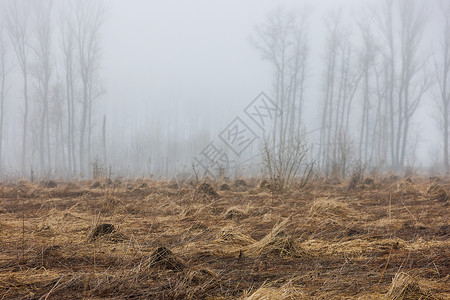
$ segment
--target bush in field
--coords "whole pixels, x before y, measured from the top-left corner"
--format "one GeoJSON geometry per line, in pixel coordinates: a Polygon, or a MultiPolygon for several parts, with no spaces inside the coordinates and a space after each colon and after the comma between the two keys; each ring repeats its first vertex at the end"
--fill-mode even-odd
{"type": "Polygon", "coordinates": [[[262,160],[262,167],[264,175],[269,178],[271,189],[276,192],[285,192],[295,183],[299,183],[300,187],[304,187],[311,178],[314,164],[310,159],[311,147],[306,143],[305,133],[299,133],[280,140],[277,144],[273,139],[265,137],[260,147],[260,153],[262,160]]]}

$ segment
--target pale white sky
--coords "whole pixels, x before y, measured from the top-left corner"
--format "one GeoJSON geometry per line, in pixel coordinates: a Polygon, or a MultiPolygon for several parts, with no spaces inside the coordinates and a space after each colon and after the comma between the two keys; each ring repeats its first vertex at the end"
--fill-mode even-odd
{"type": "MultiPolygon", "coordinates": [[[[305,122],[308,129],[316,129],[319,113],[321,64],[316,62],[320,61],[321,45],[325,38],[323,32],[323,20],[329,10],[343,6],[349,19],[369,2],[358,0],[317,0],[313,1],[233,0],[229,1],[207,0],[176,1],[136,0],[108,0],[109,11],[104,30],[104,66],[107,94],[104,99],[108,114],[114,121],[112,126],[123,128],[123,122],[135,128],[147,125],[171,122],[175,131],[194,130],[201,128],[216,128],[217,132],[231,120],[262,90],[270,93],[271,85],[270,68],[259,56],[248,40],[256,25],[263,22],[268,12],[280,5],[287,8],[301,7],[307,2],[312,8],[310,31],[312,58],[311,69],[312,77],[309,83],[309,98],[305,104],[305,122]]],[[[416,126],[423,138],[419,155],[424,159],[437,137],[435,125],[429,120],[430,103],[424,103],[416,119],[416,126]]]]}
{"type": "MultiPolygon", "coordinates": [[[[323,68],[324,18],[331,9],[343,7],[347,21],[351,22],[360,9],[377,0],[316,0],[312,1],[292,0],[185,0],[105,0],[107,11],[106,21],[102,30],[102,78],[106,93],[96,107],[98,114],[107,116],[109,134],[132,138],[139,131],[151,134],[153,130],[185,138],[206,130],[210,136],[216,136],[262,91],[271,92],[271,70],[267,62],[261,60],[259,55],[248,40],[257,25],[262,23],[270,11],[280,6],[289,9],[298,9],[309,3],[311,10],[309,33],[311,44],[310,79],[307,85],[307,96],[304,109],[304,123],[309,131],[318,127],[319,107],[322,100],[321,79],[323,68]]],[[[6,160],[14,160],[21,130],[22,105],[21,78],[17,73],[7,108],[6,141],[6,160]]],[[[440,134],[431,115],[433,104],[430,99],[425,99],[415,117],[412,133],[421,135],[421,142],[418,154],[423,162],[430,162],[430,149],[439,147],[437,142],[440,134]]],[[[430,8],[428,28],[424,48],[430,53],[435,45],[433,37],[438,31],[435,25],[436,12],[430,8]]],[[[439,0],[427,0],[431,7],[439,0]]]]}

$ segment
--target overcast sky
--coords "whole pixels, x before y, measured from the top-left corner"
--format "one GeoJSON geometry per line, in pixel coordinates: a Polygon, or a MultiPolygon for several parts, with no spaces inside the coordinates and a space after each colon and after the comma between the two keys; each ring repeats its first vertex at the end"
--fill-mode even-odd
{"type": "MultiPolygon", "coordinates": [[[[105,23],[101,30],[101,81],[106,92],[95,105],[94,120],[94,141],[98,141],[101,134],[101,123],[105,114],[107,122],[107,140],[110,145],[120,145],[134,147],[134,143],[144,137],[168,137],[175,141],[187,160],[205,145],[188,146],[189,142],[199,144],[198,140],[213,140],[261,91],[272,95],[272,69],[268,62],[262,60],[260,54],[250,42],[250,37],[255,34],[255,27],[265,22],[269,13],[280,7],[286,10],[300,10],[306,6],[310,13],[307,32],[311,51],[307,67],[311,75],[307,80],[303,112],[303,122],[308,132],[318,128],[324,96],[323,87],[324,62],[326,34],[324,24],[330,11],[342,8],[345,23],[354,24],[354,19],[361,16],[361,10],[371,5],[380,5],[380,0],[225,0],[105,0],[106,14],[105,23]]],[[[14,81],[7,105],[3,161],[13,169],[17,166],[23,114],[22,78],[18,67],[13,70],[14,81]]],[[[423,100],[415,115],[410,130],[411,142],[417,134],[420,138],[418,157],[426,165],[442,155],[430,154],[433,149],[442,153],[441,134],[432,115],[436,108],[429,93],[423,100]]],[[[436,51],[437,37],[440,29],[436,24],[438,0],[410,0],[426,4],[424,11],[428,21],[424,38],[423,49],[427,57],[427,67],[433,72],[434,60],[432,53],[436,51]]],[[[362,100],[359,94],[352,105],[353,133],[360,129],[359,125],[362,100]]],[[[139,159],[126,151],[124,155],[120,150],[116,154],[119,160],[139,159]]],[[[164,153],[167,149],[154,142],[148,152],[156,151],[164,153]]],[[[59,53],[58,30],[55,26],[54,53],[59,53]]],[[[38,107],[34,100],[30,119],[38,117],[38,107]]],[[[358,28],[353,28],[352,41],[358,40],[358,28]]],[[[9,57],[12,65],[17,65],[17,61],[11,50],[9,57]]],[[[56,21],[61,10],[55,4],[54,16],[56,21]]],[[[55,75],[61,76],[63,67],[59,66],[55,75]]],[[[354,143],[358,143],[358,135],[353,134],[354,143]]],[[[354,46],[360,48],[361,42],[357,41],[354,46]]],[[[317,141],[317,137],[311,136],[311,142],[317,141]]],[[[56,57],[55,61],[61,65],[60,58],[56,57]]],[[[35,85],[29,88],[34,94],[35,85]]],[[[149,146],[145,145],[144,153],[149,146]]]]}
{"type": "MultiPolygon", "coordinates": [[[[184,111],[197,112],[205,117],[210,116],[210,110],[220,109],[220,113],[232,113],[244,106],[260,92],[271,88],[270,69],[249,42],[249,37],[254,31],[256,25],[262,23],[269,12],[279,6],[290,8],[303,6],[306,1],[209,1],[205,0],[181,1],[110,0],[108,18],[105,25],[104,62],[108,93],[107,100],[113,111],[131,111],[129,115],[136,116],[135,112],[144,116],[153,109],[155,104],[167,103],[184,111]]],[[[320,23],[326,10],[342,5],[350,7],[359,1],[341,1],[320,0],[314,1],[311,36],[313,42],[320,41],[320,28],[313,23],[320,23]]]]}
{"type": "MultiPolygon", "coordinates": [[[[269,65],[262,60],[249,41],[256,25],[262,23],[269,12],[279,6],[291,9],[299,8],[308,3],[311,8],[310,32],[312,61],[319,61],[321,57],[321,45],[324,41],[323,21],[328,11],[343,6],[348,18],[352,18],[369,1],[345,0],[285,1],[253,0],[242,1],[236,0],[221,1],[201,0],[184,1],[128,0],[108,0],[108,15],[104,31],[104,80],[107,93],[103,100],[113,127],[123,128],[123,122],[127,123],[127,128],[140,128],[144,123],[148,126],[170,122],[175,130],[222,127],[233,118],[261,91],[271,92],[271,75],[269,65]]],[[[320,76],[323,71],[320,64],[311,63],[312,78],[308,86],[309,99],[305,103],[305,123],[310,131],[317,126],[316,121],[319,116],[320,76]]],[[[437,137],[435,125],[430,120],[430,103],[424,103],[416,118],[416,131],[420,130],[423,138],[419,157],[425,160],[437,137]]]]}

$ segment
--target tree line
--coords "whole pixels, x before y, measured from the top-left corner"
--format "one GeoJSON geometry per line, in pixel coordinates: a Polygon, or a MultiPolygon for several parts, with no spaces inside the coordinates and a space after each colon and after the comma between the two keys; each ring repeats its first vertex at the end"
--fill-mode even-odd
{"type": "MultiPolygon", "coordinates": [[[[304,122],[304,104],[314,102],[318,105],[318,131],[312,151],[317,170],[326,175],[346,176],[356,164],[400,172],[414,163],[414,151],[418,137],[412,129],[414,118],[423,103],[433,101],[435,109],[434,119],[440,130],[440,159],[445,171],[449,170],[450,50],[450,2],[435,0],[432,6],[427,2],[416,0],[366,1],[364,7],[351,16],[343,9],[330,10],[323,18],[322,48],[313,50],[311,22],[311,11],[306,5],[303,9],[277,8],[268,14],[266,20],[251,33],[250,42],[265,61],[269,63],[272,73],[272,86],[266,89],[284,114],[275,116],[271,145],[273,151],[278,144],[282,150],[291,143],[296,143],[305,130],[315,126],[304,122]],[[434,50],[429,49],[430,37],[426,34],[432,20],[436,43],[434,50]]],[[[6,174],[8,165],[15,165],[18,176],[53,177],[69,177],[90,176],[93,165],[109,168],[123,175],[144,175],[170,176],[179,171],[182,164],[187,171],[192,159],[211,136],[206,128],[194,128],[198,132],[183,139],[165,128],[140,129],[127,136],[119,132],[108,138],[107,119],[101,112],[96,111],[96,104],[106,91],[102,81],[102,31],[106,16],[106,7],[102,1],[78,0],[55,1],[49,0],[0,0],[0,174],[6,174]],[[20,131],[20,138],[5,140],[5,117],[8,113],[8,103],[20,101],[20,119],[9,120],[20,131]],[[5,154],[5,142],[13,143],[14,155],[5,154]],[[19,93],[13,93],[13,84],[20,83],[19,93]],[[9,158],[18,159],[15,163],[7,162],[9,158]]]]}
{"type": "Polygon", "coordinates": [[[16,119],[15,126],[21,126],[21,145],[16,145],[16,151],[20,151],[20,174],[32,173],[36,176],[52,177],[57,170],[72,174],[82,174],[87,172],[92,156],[93,114],[96,101],[103,93],[100,70],[101,48],[101,28],[105,19],[105,9],[101,1],[78,0],[74,1],[28,0],[26,1],[1,1],[0,44],[0,152],[3,139],[3,128],[5,113],[5,102],[13,100],[10,92],[12,83],[19,76],[22,83],[21,96],[14,97],[14,102],[21,98],[21,122],[16,119]]]}
{"type": "MultiPolygon", "coordinates": [[[[364,3],[365,7],[349,18],[342,9],[331,10],[324,18],[325,30],[324,46],[320,54],[322,62],[321,91],[318,96],[320,111],[320,132],[315,151],[318,168],[323,174],[345,176],[355,164],[387,170],[401,171],[414,162],[415,153],[411,154],[408,162],[408,147],[414,152],[417,145],[417,138],[411,131],[412,121],[421,103],[432,98],[437,109],[435,119],[441,130],[442,159],[445,172],[449,167],[448,153],[450,85],[450,3],[446,1],[434,1],[435,7],[422,1],[400,0],[383,0],[364,3]],[[431,43],[425,33],[432,14],[438,16],[436,22],[438,30],[438,47],[431,51],[426,47],[431,43]]],[[[292,126],[296,121],[300,126],[302,109],[311,77],[311,62],[308,20],[308,7],[296,11],[277,9],[269,14],[265,22],[256,29],[252,42],[265,60],[272,66],[275,99],[280,107],[288,108],[284,118],[276,121],[274,134],[281,137],[298,135],[298,126],[292,126]]],[[[289,143],[289,139],[282,138],[281,143],[289,143]]]]}

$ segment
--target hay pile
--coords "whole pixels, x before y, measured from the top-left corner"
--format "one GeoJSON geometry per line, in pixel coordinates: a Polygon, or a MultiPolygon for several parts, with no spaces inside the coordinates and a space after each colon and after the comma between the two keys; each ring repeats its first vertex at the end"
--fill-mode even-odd
{"type": "Polygon", "coordinates": [[[53,245],[53,246],[46,247],[44,250],[43,248],[41,254],[43,258],[56,257],[60,257],[61,255],[61,246],[57,245],[53,245]]]}
{"type": "Polygon", "coordinates": [[[283,300],[308,299],[302,291],[298,288],[294,286],[290,283],[288,283],[279,288],[271,287],[267,287],[263,285],[252,294],[250,295],[245,295],[244,298],[246,300],[283,300]]]}
{"type": "Polygon", "coordinates": [[[403,240],[397,238],[393,239],[384,239],[372,241],[364,239],[353,239],[348,241],[330,242],[325,240],[315,239],[309,240],[302,243],[301,247],[310,253],[314,253],[317,256],[328,256],[341,255],[343,254],[352,256],[369,255],[374,252],[379,253],[388,253],[392,249],[396,249],[405,248],[407,245],[403,240]]]}
{"type": "Polygon", "coordinates": [[[233,185],[235,188],[246,187],[249,185],[243,180],[241,179],[239,179],[235,181],[233,185]]]}
{"type": "Polygon", "coordinates": [[[338,199],[318,198],[312,204],[310,211],[310,215],[321,217],[349,217],[355,215],[355,211],[351,208],[345,203],[338,199]]]}
{"type": "Polygon", "coordinates": [[[449,237],[450,235],[450,225],[443,225],[439,227],[436,233],[437,236],[442,237],[449,237]]]}
{"type": "Polygon", "coordinates": [[[300,257],[305,255],[306,253],[300,245],[297,239],[290,235],[285,232],[284,230],[289,219],[287,218],[272,229],[272,231],[259,241],[258,241],[247,247],[246,253],[251,256],[263,256],[268,255],[284,257],[300,257]]]}
{"type": "Polygon", "coordinates": [[[159,247],[152,253],[148,262],[148,267],[158,267],[164,269],[175,271],[183,271],[186,267],[182,261],[177,257],[173,253],[173,252],[165,247],[159,247]]]}
{"type": "Polygon", "coordinates": [[[363,225],[364,229],[369,232],[375,230],[390,232],[394,232],[402,229],[403,224],[401,220],[389,218],[382,218],[367,223],[363,225]]]}
{"type": "Polygon", "coordinates": [[[203,284],[214,281],[216,278],[216,276],[214,272],[208,269],[204,268],[200,268],[198,269],[194,269],[189,271],[186,276],[190,284],[198,285],[203,284]]]}
{"type": "Polygon", "coordinates": [[[135,193],[140,193],[148,191],[148,187],[147,183],[144,182],[142,183],[131,190],[135,193]]]}
{"type": "Polygon", "coordinates": [[[95,181],[88,187],[91,189],[96,189],[101,188],[103,187],[100,181],[95,181]]]}
{"type": "Polygon", "coordinates": [[[237,230],[231,226],[229,226],[224,228],[217,234],[216,238],[216,242],[241,246],[247,246],[256,242],[254,239],[247,235],[237,230]]]}
{"type": "Polygon", "coordinates": [[[439,184],[433,183],[428,187],[427,192],[428,197],[432,200],[435,200],[441,202],[447,202],[448,200],[448,195],[445,189],[441,186],[439,184]]]}
{"type": "Polygon", "coordinates": [[[225,183],[221,185],[219,189],[221,191],[230,191],[231,189],[231,187],[227,184],[225,183]]]}
{"type": "Polygon", "coordinates": [[[170,189],[175,189],[175,190],[179,189],[180,186],[179,185],[177,182],[173,182],[169,184],[166,186],[170,189]]]}
{"type": "Polygon", "coordinates": [[[93,241],[94,240],[102,236],[113,233],[115,230],[115,229],[114,225],[107,223],[103,223],[105,224],[100,224],[96,226],[95,227],[92,231],[89,236],[89,240],[93,241]]]}
{"type": "Polygon", "coordinates": [[[198,186],[195,191],[195,194],[198,196],[216,197],[220,196],[218,194],[212,186],[212,185],[206,182],[204,182],[198,186]]]}
{"type": "Polygon", "coordinates": [[[410,276],[404,273],[397,273],[393,279],[389,290],[387,294],[387,299],[392,300],[401,300],[405,299],[418,300],[430,300],[437,299],[428,292],[423,291],[416,281],[410,276]]]}
{"type": "Polygon", "coordinates": [[[398,183],[397,184],[397,192],[401,193],[403,195],[420,195],[421,193],[417,186],[413,181],[412,179],[408,177],[404,180],[398,183]]]}
{"type": "Polygon", "coordinates": [[[39,186],[43,188],[55,188],[57,187],[57,183],[55,181],[49,180],[43,180],[39,182],[39,186]]]}
{"type": "Polygon", "coordinates": [[[206,206],[202,205],[194,205],[191,207],[187,207],[185,208],[179,213],[181,217],[193,217],[199,215],[206,210],[206,206]]]}
{"type": "Polygon", "coordinates": [[[100,211],[105,214],[108,215],[114,214],[118,212],[125,207],[125,205],[120,197],[109,195],[108,195],[98,202],[100,207],[100,211]]]}
{"type": "Polygon", "coordinates": [[[233,219],[233,220],[237,219],[241,219],[245,218],[247,214],[246,213],[244,210],[238,207],[230,207],[225,213],[224,219],[233,219]]]}
{"type": "Polygon", "coordinates": [[[259,183],[259,185],[260,189],[267,190],[271,190],[272,187],[270,182],[268,180],[264,179],[259,183]]]}
{"type": "Polygon", "coordinates": [[[375,181],[373,178],[368,177],[363,180],[363,184],[368,185],[374,185],[375,181]]]}
{"type": "Polygon", "coordinates": [[[118,232],[114,226],[114,225],[108,223],[104,223],[96,226],[94,228],[90,233],[88,237],[89,242],[93,242],[99,239],[110,240],[108,241],[115,242],[121,242],[126,240],[126,238],[122,233],[118,232]]]}

